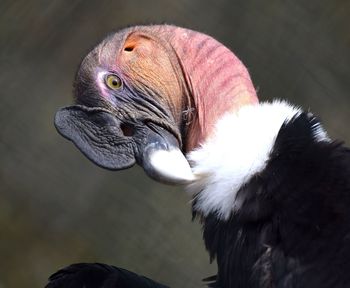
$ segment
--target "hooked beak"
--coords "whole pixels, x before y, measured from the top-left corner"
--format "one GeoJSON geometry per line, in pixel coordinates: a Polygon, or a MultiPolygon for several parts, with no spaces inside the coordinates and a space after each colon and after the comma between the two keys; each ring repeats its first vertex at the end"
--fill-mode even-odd
{"type": "Polygon", "coordinates": [[[140,164],[148,175],[155,180],[168,184],[188,184],[194,181],[195,177],[187,160],[179,148],[178,142],[174,136],[164,129],[161,129],[160,133],[151,134],[142,152],[142,156],[140,164]]]}
{"type": "Polygon", "coordinates": [[[97,165],[112,170],[119,170],[128,168],[137,163],[141,166],[150,177],[160,182],[168,184],[188,184],[195,180],[190,165],[181,151],[177,140],[174,135],[156,124],[132,123],[132,133],[126,135],[122,128],[126,125],[131,125],[125,119],[121,120],[115,115],[105,109],[96,107],[92,108],[80,105],[60,109],[56,114],[55,119],[55,124],[56,128],[61,135],[70,140],[78,147],[81,152],[97,165]]]}

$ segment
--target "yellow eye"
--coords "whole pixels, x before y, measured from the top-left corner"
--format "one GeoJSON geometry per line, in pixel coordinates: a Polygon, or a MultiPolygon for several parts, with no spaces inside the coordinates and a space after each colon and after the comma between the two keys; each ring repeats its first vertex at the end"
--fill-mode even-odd
{"type": "Polygon", "coordinates": [[[121,79],[117,76],[113,74],[109,74],[105,79],[106,85],[111,89],[116,90],[122,87],[122,83],[121,79]]]}

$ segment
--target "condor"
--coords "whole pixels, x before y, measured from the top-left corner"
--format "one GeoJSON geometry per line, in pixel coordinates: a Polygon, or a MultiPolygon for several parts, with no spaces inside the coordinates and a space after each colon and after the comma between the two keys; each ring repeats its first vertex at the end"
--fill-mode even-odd
{"type": "MultiPolygon", "coordinates": [[[[58,110],[55,119],[57,130],[76,145],[90,160],[105,168],[117,170],[140,164],[149,176],[159,181],[174,184],[186,184],[193,201],[193,214],[201,220],[205,245],[212,259],[217,260],[218,272],[209,285],[213,287],[232,288],[299,288],[304,287],[331,288],[350,287],[350,152],[341,143],[331,140],[315,116],[284,101],[275,101],[271,103],[259,103],[247,69],[229,49],[207,35],[174,26],[157,25],[131,27],[111,35],[89,53],[83,61],[76,76],[75,87],[76,105],[58,110]]],[[[50,278],[49,287],[165,287],[146,278],[121,269],[100,264],[78,264],[63,269],[50,278]]]]}

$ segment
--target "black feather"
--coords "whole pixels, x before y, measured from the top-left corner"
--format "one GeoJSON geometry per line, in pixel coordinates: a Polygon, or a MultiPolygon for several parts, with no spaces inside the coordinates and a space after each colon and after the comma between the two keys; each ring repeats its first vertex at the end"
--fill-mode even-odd
{"type": "Polygon", "coordinates": [[[203,237],[211,258],[217,258],[218,272],[216,282],[210,287],[239,288],[315,288],[341,288],[350,287],[350,150],[338,142],[317,141],[314,134],[319,124],[316,118],[306,113],[302,113],[281,127],[265,169],[249,181],[237,194],[242,207],[226,221],[218,219],[216,214],[209,214],[203,221],[203,237]]]}
{"type": "Polygon", "coordinates": [[[60,270],[52,275],[49,279],[49,282],[46,286],[46,288],[169,288],[167,286],[160,284],[146,277],[138,275],[127,270],[104,264],[96,263],[81,263],[77,264],[73,264],[60,270]]]}

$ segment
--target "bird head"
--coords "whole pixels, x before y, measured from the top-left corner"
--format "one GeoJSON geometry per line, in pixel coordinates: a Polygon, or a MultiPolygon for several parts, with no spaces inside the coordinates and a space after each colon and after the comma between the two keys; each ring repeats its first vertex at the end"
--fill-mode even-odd
{"type": "Polygon", "coordinates": [[[190,166],[184,155],[197,147],[212,134],[215,122],[226,112],[235,110],[244,105],[258,102],[255,91],[246,68],[230,50],[209,36],[190,30],[168,25],[132,26],[109,36],[93,49],[83,60],[76,75],[74,90],[76,105],[60,109],[55,115],[55,125],[60,134],[72,141],[88,158],[101,167],[114,170],[129,168],[136,163],[143,167],[148,175],[158,181],[174,184],[189,183],[195,179],[190,166]]]}

